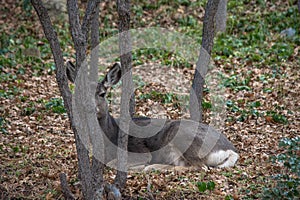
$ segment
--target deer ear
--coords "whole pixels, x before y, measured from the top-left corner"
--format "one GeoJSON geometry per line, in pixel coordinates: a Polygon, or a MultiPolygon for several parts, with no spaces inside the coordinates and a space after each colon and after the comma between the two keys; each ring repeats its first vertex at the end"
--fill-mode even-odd
{"type": "Polygon", "coordinates": [[[115,63],[111,68],[107,74],[106,77],[106,81],[107,81],[106,85],[111,87],[112,86],[118,83],[121,77],[121,64],[119,63],[115,63]]]}

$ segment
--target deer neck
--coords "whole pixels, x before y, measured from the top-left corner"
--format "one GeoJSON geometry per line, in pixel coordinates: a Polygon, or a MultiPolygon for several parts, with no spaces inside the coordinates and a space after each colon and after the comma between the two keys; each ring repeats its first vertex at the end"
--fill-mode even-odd
{"type": "Polygon", "coordinates": [[[119,129],[115,119],[111,116],[109,112],[106,113],[106,114],[100,117],[98,117],[98,121],[100,126],[105,134],[110,138],[117,136],[119,129]]]}

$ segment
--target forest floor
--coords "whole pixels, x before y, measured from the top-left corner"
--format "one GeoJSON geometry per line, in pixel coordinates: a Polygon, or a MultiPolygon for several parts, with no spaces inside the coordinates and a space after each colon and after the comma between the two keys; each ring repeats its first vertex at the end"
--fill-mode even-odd
{"type": "MultiPolygon", "coordinates": [[[[277,1],[273,3],[260,1],[229,1],[228,12],[227,31],[216,36],[212,62],[217,75],[221,78],[219,84],[223,86],[222,96],[225,100],[226,119],[223,126],[218,127],[238,149],[240,157],[235,167],[223,169],[192,169],[154,170],[150,172],[130,172],[124,194],[125,199],[165,199],[261,199],[266,188],[276,188],[276,181],[270,177],[282,173],[288,173],[282,163],[272,161],[272,157],[285,153],[286,149],[279,147],[279,142],[284,138],[294,138],[300,134],[300,59],[300,18],[295,1],[277,1]],[[297,33],[291,36],[285,36],[280,32],[292,27],[297,33]],[[214,188],[203,190],[203,184],[210,185],[213,182],[214,188]]],[[[8,0],[1,0],[0,37],[0,103],[0,199],[64,199],[60,188],[59,175],[62,171],[67,174],[70,186],[77,198],[82,199],[77,176],[77,159],[74,139],[55,79],[55,68],[50,49],[34,11],[25,0],[23,4],[8,0]]],[[[187,118],[186,104],[196,63],[188,63],[180,56],[158,49],[142,49],[134,52],[134,80],[137,84],[136,95],[136,114],[142,116],[177,119],[187,118]]],[[[132,28],[163,27],[193,37],[200,45],[205,2],[177,0],[173,2],[160,0],[156,1],[132,1],[132,28]]],[[[117,33],[117,16],[115,2],[101,2],[101,41],[117,33]]],[[[75,58],[67,23],[57,21],[56,26],[66,60],[75,58]]],[[[203,103],[205,123],[212,123],[214,114],[213,106],[212,89],[207,86],[203,103]]],[[[111,182],[116,174],[113,170],[105,169],[105,178],[111,182]]],[[[113,115],[117,117],[118,107],[115,103],[111,108],[113,115]]],[[[110,95],[110,103],[116,102],[114,93],[110,95]]],[[[103,61],[103,67],[111,64],[103,61]]]]}

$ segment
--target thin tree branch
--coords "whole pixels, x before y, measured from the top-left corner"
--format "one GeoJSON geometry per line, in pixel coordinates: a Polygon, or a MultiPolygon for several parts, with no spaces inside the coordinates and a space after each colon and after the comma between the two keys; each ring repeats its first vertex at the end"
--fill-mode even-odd
{"type": "Polygon", "coordinates": [[[221,0],[209,0],[206,7],[205,12],[204,20],[203,25],[203,29],[202,46],[207,52],[210,56],[213,47],[215,34],[215,18],[220,1],[221,0]]]}
{"type": "Polygon", "coordinates": [[[207,73],[212,49],[213,47],[213,42],[215,34],[215,18],[220,0],[208,0],[205,11],[203,26],[202,47],[201,46],[199,57],[197,62],[191,89],[190,96],[190,106],[189,110],[190,110],[191,119],[198,122],[202,122],[202,108],[203,90],[205,81],[205,77],[207,73]]]}
{"type": "Polygon", "coordinates": [[[75,50],[77,50],[81,46],[80,44],[85,41],[80,41],[83,40],[82,32],[81,28],[79,15],[78,8],[78,1],[76,0],[67,0],[67,7],[69,19],[70,29],[70,30],[73,42],[74,40],[75,50]]]}
{"type": "MultiPolygon", "coordinates": [[[[100,11],[99,9],[100,1],[97,1],[95,6],[94,11],[91,17],[91,46],[92,50],[96,50],[95,49],[99,44],[100,41],[99,36],[100,33],[99,28],[100,27],[99,22],[99,17],[100,11]]],[[[97,57],[98,60],[98,56],[99,52],[98,50],[96,51],[92,51],[92,53],[95,52],[95,58],[97,57]]],[[[82,26],[84,26],[83,24],[82,26]]]]}
{"type": "MultiPolygon", "coordinates": [[[[98,6],[100,2],[100,0],[89,0],[87,6],[84,18],[83,19],[82,25],[81,28],[83,34],[86,35],[88,34],[89,26],[91,21],[92,21],[91,19],[94,15],[95,17],[95,12],[100,12],[95,10],[99,10],[99,6],[98,6]]],[[[96,15],[99,16],[99,15],[100,14],[96,15]]],[[[93,44],[92,42],[91,44],[93,44]]]]}
{"type": "MultiPolygon", "coordinates": [[[[46,37],[49,42],[54,59],[56,66],[56,76],[58,82],[59,80],[59,86],[64,86],[64,87],[60,87],[61,91],[62,92],[66,93],[65,97],[71,97],[71,93],[70,90],[68,90],[64,91],[65,87],[68,88],[68,84],[66,77],[62,74],[66,74],[64,72],[64,62],[62,53],[60,45],[55,30],[54,30],[49,16],[46,8],[45,8],[40,0],[31,0],[31,2],[38,16],[40,21],[43,28],[44,33],[46,37]]],[[[71,107],[71,106],[68,102],[64,102],[67,103],[66,108],[69,112],[71,107]]]]}
{"type": "Polygon", "coordinates": [[[69,17],[70,26],[70,30],[74,43],[74,47],[76,51],[76,69],[75,78],[78,71],[86,57],[87,42],[88,34],[90,27],[91,18],[94,12],[95,12],[95,8],[100,2],[100,0],[89,0],[83,21],[81,26],[80,21],[78,9],[78,1],[76,0],[67,0],[67,6],[69,17]]]}
{"type": "Polygon", "coordinates": [[[220,0],[215,18],[216,24],[216,32],[225,32],[226,30],[226,23],[227,19],[226,21],[227,15],[227,1],[229,0],[220,0]]]}
{"type": "Polygon", "coordinates": [[[75,200],[75,198],[68,185],[66,175],[63,173],[61,173],[59,177],[60,177],[61,187],[64,197],[67,200],[75,200]]]}
{"type": "Polygon", "coordinates": [[[83,32],[81,28],[81,27],[78,9],[78,1],[76,0],[67,0],[67,7],[69,19],[70,26],[70,30],[74,44],[74,47],[76,51],[76,65],[75,63],[76,68],[76,72],[75,77],[81,65],[85,58],[86,54],[86,49],[87,37],[83,32]]]}

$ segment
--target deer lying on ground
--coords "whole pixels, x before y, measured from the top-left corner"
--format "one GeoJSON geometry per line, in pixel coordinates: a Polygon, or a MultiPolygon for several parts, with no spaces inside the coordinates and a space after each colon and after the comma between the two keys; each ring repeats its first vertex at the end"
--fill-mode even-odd
{"type": "MultiPolygon", "coordinates": [[[[203,164],[209,167],[230,167],[234,166],[239,157],[237,151],[231,142],[224,135],[208,125],[189,120],[170,120],[143,118],[133,118],[129,128],[128,153],[134,153],[141,154],[144,164],[160,164],[178,166],[203,166],[203,164]]],[[[98,82],[95,97],[97,117],[99,124],[103,131],[106,137],[112,144],[106,147],[105,157],[107,162],[116,158],[118,135],[119,131],[118,120],[114,118],[110,115],[106,98],[107,91],[121,79],[121,67],[119,63],[115,63],[110,69],[102,81],[98,82]]],[[[70,61],[67,65],[67,75],[70,80],[74,82],[74,77],[75,67],[70,61]]]]}

